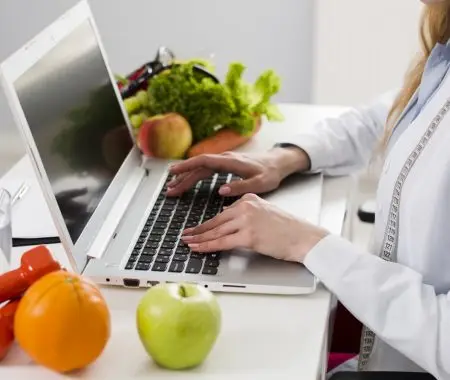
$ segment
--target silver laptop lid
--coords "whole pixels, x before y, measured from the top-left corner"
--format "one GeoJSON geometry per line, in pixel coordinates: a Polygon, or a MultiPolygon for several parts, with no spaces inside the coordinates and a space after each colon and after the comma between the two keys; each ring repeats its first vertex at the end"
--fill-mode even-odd
{"type": "MultiPolygon", "coordinates": [[[[73,255],[72,262],[80,272],[84,266],[95,239],[105,226],[107,216],[115,215],[118,220],[121,216],[117,204],[118,198],[123,197],[123,189],[140,166],[140,156],[133,144],[131,129],[119,93],[108,65],[92,14],[86,1],[82,1],[70,10],[2,64],[3,79],[11,106],[23,135],[62,241],[68,253],[73,255]]],[[[105,247],[96,246],[95,250],[102,251],[105,247]]],[[[109,236],[116,226],[110,225],[109,236]]],[[[123,206],[127,199],[120,199],[123,206]]],[[[102,231],[102,237],[109,234],[102,231]]]]}

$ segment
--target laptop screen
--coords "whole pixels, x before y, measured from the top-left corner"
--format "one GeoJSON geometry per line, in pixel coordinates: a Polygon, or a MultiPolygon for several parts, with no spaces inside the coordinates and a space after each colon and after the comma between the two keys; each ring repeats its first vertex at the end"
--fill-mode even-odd
{"type": "Polygon", "coordinates": [[[133,145],[127,126],[112,84],[95,34],[88,20],[62,40],[15,82],[15,88],[60,209],[73,242],[77,241],[133,145]]]}

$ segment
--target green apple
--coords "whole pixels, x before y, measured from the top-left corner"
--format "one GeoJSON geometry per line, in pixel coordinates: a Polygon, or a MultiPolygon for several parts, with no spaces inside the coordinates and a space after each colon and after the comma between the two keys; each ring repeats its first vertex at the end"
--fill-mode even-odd
{"type": "Polygon", "coordinates": [[[208,290],[198,285],[190,284],[173,284],[160,284],[149,289],[142,298],[137,309],[137,327],[141,341],[147,352],[157,364],[164,368],[176,370],[185,369],[197,366],[205,360],[213,347],[220,332],[221,324],[221,310],[215,296],[208,290]]]}

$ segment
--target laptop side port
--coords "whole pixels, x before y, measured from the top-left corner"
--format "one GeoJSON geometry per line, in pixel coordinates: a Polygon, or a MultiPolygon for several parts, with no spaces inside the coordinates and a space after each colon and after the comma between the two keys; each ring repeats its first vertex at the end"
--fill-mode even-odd
{"type": "Polygon", "coordinates": [[[147,286],[154,286],[159,284],[159,281],[147,281],[147,286]]]}
{"type": "Polygon", "coordinates": [[[138,279],[123,279],[123,283],[125,287],[130,287],[132,288],[139,287],[140,283],[140,280],[138,279]]]}

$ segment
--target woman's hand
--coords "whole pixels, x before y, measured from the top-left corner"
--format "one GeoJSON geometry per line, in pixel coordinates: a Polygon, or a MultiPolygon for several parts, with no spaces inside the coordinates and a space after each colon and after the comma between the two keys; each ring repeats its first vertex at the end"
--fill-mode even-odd
{"type": "Polygon", "coordinates": [[[178,196],[192,187],[199,181],[211,176],[216,172],[224,172],[236,174],[244,180],[234,181],[221,187],[218,192],[223,196],[239,196],[246,193],[263,193],[271,191],[277,188],[283,179],[294,172],[307,170],[310,164],[308,155],[302,150],[298,148],[275,148],[263,154],[242,154],[229,152],[218,155],[203,155],[192,158],[172,166],[171,173],[177,175],[168,185],[167,196],[178,196]]]}
{"type": "Polygon", "coordinates": [[[309,251],[322,239],[326,236],[328,232],[307,222],[299,220],[275,207],[275,206],[253,194],[247,194],[214,218],[197,227],[185,230],[182,239],[193,251],[206,253],[240,248],[250,249],[265,255],[288,261],[302,262],[309,251]]]}

